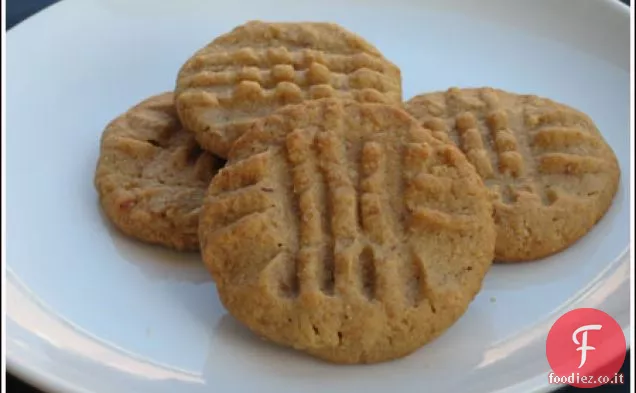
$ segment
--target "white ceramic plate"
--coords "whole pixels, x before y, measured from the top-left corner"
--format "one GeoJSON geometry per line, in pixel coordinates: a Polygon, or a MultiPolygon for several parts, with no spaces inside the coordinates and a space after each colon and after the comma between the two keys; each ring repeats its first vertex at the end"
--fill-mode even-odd
{"type": "Polygon", "coordinates": [[[206,0],[64,0],[8,32],[7,65],[7,350],[9,370],[49,390],[68,392],[315,392],[464,391],[467,386],[474,392],[550,390],[544,340],[552,322],[570,308],[597,307],[614,316],[627,333],[629,329],[629,181],[630,175],[629,88],[629,16],[627,8],[614,1],[491,0],[487,1],[333,0],[210,1],[206,0]],[[403,69],[405,99],[421,92],[456,86],[490,86],[551,97],[591,114],[615,151],[622,169],[622,183],[613,207],[589,235],[568,250],[539,263],[493,267],[481,292],[463,318],[439,339],[404,360],[369,366],[334,366],[259,341],[228,316],[197,256],[184,256],[128,240],[113,229],[100,212],[92,182],[101,130],[112,117],[149,95],[172,88],[178,68],[192,52],[217,35],[251,18],[270,20],[333,20],[368,38],[403,69]]]}

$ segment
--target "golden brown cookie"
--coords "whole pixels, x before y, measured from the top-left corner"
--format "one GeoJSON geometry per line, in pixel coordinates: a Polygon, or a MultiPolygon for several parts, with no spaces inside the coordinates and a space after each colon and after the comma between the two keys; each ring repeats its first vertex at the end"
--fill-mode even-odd
{"type": "Polygon", "coordinates": [[[362,38],[335,24],[325,23],[271,23],[252,21],[240,26],[216,39],[196,53],[181,67],[176,84],[176,104],[182,121],[196,136],[202,147],[225,158],[233,142],[248,129],[255,119],[267,115],[279,107],[309,99],[329,97],[351,98],[363,102],[381,102],[402,103],[400,69],[384,58],[378,50],[362,38]]]}
{"type": "Polygon", "coordinates": [[[133,107],[108,125],[101,138],[101,149],[94,180],[104,212],[118,228],[128,235],[147,242],[159,244],[180,250],[198,250],[198,217],[205,191],[210,181],[222,164],[221,160],[200,149],[191,133],[184,130],[180,123],[174,106],[172,93],[165,93],[150,98],[133,107]]]}
{"type": "Polygon", "coordinates": [[[215,279],[221,301],[234,317],[265,338],[335,363],[372,363],[405,356],[441,334],[463,314],[478,291],[493,258],[495,236],[491,204],[484,184],[461,152],[451,144],[436,140],[399,106],[323,99],[285,107],[259,122],[236,142],[230,153],[228,164],[212,181],[202,209],[199,231],[203,260],[215,279]]]}
{"type": "Polygon", "coordinates": [[[496,259],[502,262],[533,260],[550,255],[566,248],[587,233],[604,214],[611,204],[619,183],[620,172],[616,157],[590,118],[577,110],[551,100],[531,95],[521,95],[490,88],[461,89],[452,88],[447,91],[420,95],[407,102],[406,109],[439,137],[452,140],[463,151],[482,177],[491,191],[494,202],[497,231],[496,259]]]}

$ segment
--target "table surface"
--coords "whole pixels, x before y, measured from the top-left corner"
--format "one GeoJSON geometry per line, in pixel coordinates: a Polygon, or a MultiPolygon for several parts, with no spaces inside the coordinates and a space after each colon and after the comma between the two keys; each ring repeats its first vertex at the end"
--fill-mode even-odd
{"type": "MultiPolygon", "coordinates": [[[[7,0],[6,5],[6,27],[8,31],[15,25],[46,7],[61,0],[7,0]]],[[[619,393],[628,392],[631,376],[629,372],[630,366],[629,351],[621,371],[625,377],[625,385],[606,386],[595,388],[595,392],[612,393],[619,393]]],[[[44,393],[28,385],[22,381],[7,373],[7,383],[6,388],[8,393],[44,393]]],[[[577,391],[589,391],[589,389],[578,389],[571,387],[559,389],[557,393],[573,393],[577,391]]],[[[631,5],[631,0],[619,0],[627,5],[631,5]]]]}

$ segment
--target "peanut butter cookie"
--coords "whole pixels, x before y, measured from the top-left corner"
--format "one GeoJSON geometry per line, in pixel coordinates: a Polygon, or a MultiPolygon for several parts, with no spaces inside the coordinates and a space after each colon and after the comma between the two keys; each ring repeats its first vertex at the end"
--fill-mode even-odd
{"type": "Polygon", "coordinates": [[[497,228],[496,259],[502,262],[534,260],[561,251],[586,234],[605,213],[611,204],[619,183],[620,171],[615,155],[591,119],[586,115],[565,105],[533,95],[521,95],[490,88],[462,89],[452,88],[447,91],[420,95],[407,102],[406,109],[440,138],[453,141],[463,151],[491,190],[497,228]]]}
{"type": "Polygon", "coordinates": [[[147,242],[159,244],[180,250],[197,250],[199,245],[197,233],[199,213],[207,185],[222,164],[221,160],[200,149],[191,133],[185,131],[180,123],[174,106],[172,93],[165,93],[145,100],[111,122],[106,128],[101,139],[101,151],[95,175],[95,185],[98,190],[101,204],[107,216],[121,230],[128,235],[147,242]]]}
{"type": "Polygon", "coordinates": [[[304,100],[331,97],[351,98],[363,102],[384,102],[401,103],[401,73],[397,67],[382,56],[378,50],[362,38],[335,24],[327,23],[271,23],[252,21],[240,26],[216,39],[196,53],[180,69],[176,84],[176,103],[182,122],[192,131],[203,148],[225,157],[234,141],[252,125],[253,121],[286,104],[298,103],[304,100]]]}
{"type": "Polygon", "coordinates": [[[485,185],[461,152],[453,145],[436,139],[403,110],[393,105],[322,99],[285,107],[259,121],[233,145],[227,166],[212,180],[201,215],[199,230],[203,260],[215,279],[221,300],[232,315],[262,337],[334,363],[372,363],[405,356],[436,337],[461,317],[479,290],[493,259],[495,236],[491,205],[485,185]]]}

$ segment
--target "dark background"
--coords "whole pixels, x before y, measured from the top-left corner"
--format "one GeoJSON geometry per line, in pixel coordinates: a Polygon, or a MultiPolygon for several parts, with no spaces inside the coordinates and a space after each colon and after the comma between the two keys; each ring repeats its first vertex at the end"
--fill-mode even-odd
{"type": "MultiPolygon", "coordinates": [[[[60,0],[7,0],[6,5],[6,22],[7,30],[35,13],[60,0]]],[[[625,377],[625,385],[605,386],[593,389],[595,392],[610,393],[629,392],[629,387],[631,376],[629,373],[630,367],[629,351],[622,369],[621,370],[625,377]]],[[[9,374],[7,374],[7,393],[41,393],[39,390],[35,389],[9,374]]],[[[569,387],[558,390],[558,393],[573,393],[579,391],[590,391],[590,389],[578,389],[569,387]]],[[[624,3],[630,6],[631,0],[619,0],[624,3]]]]}

